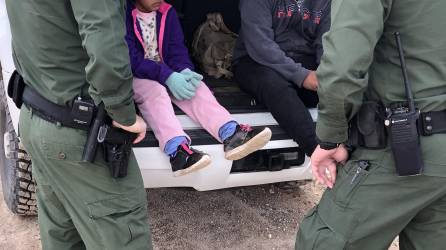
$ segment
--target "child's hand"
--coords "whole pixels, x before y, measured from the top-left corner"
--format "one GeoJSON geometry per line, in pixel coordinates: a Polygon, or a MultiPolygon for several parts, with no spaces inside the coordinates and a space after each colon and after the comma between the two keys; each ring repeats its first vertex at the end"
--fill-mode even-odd
{"type": "Polygon", "coordinates": [[[202,75],[190,70],[190,69],[187,68],[183,70],[180,73],[184,75],[187,81],[191,83],[194,88],[198,88],[200,86],[202,79],[203,81],[203,77],[202,75]]]}
{"type": "Polygon", "coordinates": [[[172,94],[176,99],[181,100],[188,100],[194,97],[196,88],[186,80],[186,78],[183,74],[174,72],[169,77],[166,81],[166,84],[172,94]]]}

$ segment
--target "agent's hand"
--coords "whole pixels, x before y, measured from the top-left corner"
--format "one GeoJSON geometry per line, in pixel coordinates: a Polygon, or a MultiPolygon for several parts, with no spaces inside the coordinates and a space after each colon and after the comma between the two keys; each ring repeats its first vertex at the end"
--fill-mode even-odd
{"type": "Polygon", "coordinates": [[[137,138],[135,139],[133,143],[135,144],[140,142],[141,141],[145,138],[147,128],[147,124],[145,122],[141,117],[137,115],[136,118],[136,120],[134,124],[130,126],[125,126],[120,124],[115,121],[113,121],[113,125],[126,131],[138,134],[137,138]]]}
{"type": "Polygon", "coordinates": [[[191,69],[187,68],[183,70],[180,73],[184,75],[187,81],[191,84],[196,88],[197,88],[200,86],[202,79],[203,81],[203,77],[202,75],[190,70],[191,69]]]}
{"type": "Polygon", "coordinates": [[[181,100],[188,100],[194,97],[196,88],[190,83],[186,80],[186,78],[183,74],[175,72],[173,72],[166,81],[166,84],[172,94],[176,99],[181,100]]]}
{"type": "Polygon", "coordinates": [[[318,87],[318,80],[315,71],[310,71],[310,72],[305,79],[303,83],[303,87],[306,89],[314,91],[317,91],[318,87]]]}
{"type": "Polygon", "coordinates": [[[348,153],[344,146],[340,144],[340,146],[334,149],[330,150],[326,150],[322,149],[318,146],[313,153],[311,157],[312,172],[314,177],[317,182],[327,186],[331,189],[334,185],[336,180],[336,169],[337,163],[345,164],[345,163],[348,158],[348,153]]]}

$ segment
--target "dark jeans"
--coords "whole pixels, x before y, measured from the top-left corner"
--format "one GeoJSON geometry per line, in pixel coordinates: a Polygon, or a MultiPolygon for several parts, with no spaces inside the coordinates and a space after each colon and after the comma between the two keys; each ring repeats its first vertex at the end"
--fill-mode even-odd
{"type": "MultiPolygon", "coordinates": [[[[288,81],[273,69],[264,66],[257,63],[247,56],[239,60],[233,67],[235,78],[241,89],[252,95],[259,102],[265,105],[269,110],[282,128],[286,131],[288,135],[302,147],[309,157],[317,146],[315,130],[315,125],[309,112],[307,107],[316,107],[318,100],[316,92],[297,87],[297,85],[288,81]]],[[[306,67],[311,69],[316,67],[306,67]]]]}

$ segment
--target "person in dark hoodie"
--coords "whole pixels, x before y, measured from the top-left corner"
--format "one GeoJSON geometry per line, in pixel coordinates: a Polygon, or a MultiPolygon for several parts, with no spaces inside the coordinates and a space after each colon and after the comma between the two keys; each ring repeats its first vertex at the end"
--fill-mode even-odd
{"type": "Polygon", "coordinates": [[[315,130],[315,125],[307,107],[316,107],[318,101],[317,92],[318,82],[315,72],[320,62],[323,51],[321,39],[323,34],[329,29],[331,0],[240,0],[241,28],[234,52],[233,67],[235,78],[242,89],[255,97],[258,102],[265,104],[279,124],[304,150],[310,157],[317,145],[315,130]]]}
{"type": "Polygon", "coordinates": [[[207,86],[201,81],[203,77],[195,71],[187,51],[178,17],[174,9],[168,4],[160,0],[128,0],[127,5],[127,29],[126,40],[128,44],[132,71],[135,78],[133,84],[135,101],[138,105],[143,117],[151,127],[160,144],[160,148],[170,157],[171,166],[175,176],[185,175],[209,165],[211,161],[209,155],[193,149],[189,146],[191,142],[175,115],[172,105],[172,101],[191,118],[198,123],[218,140],[224,143],[225,157],[230,160],[237,160],[263,147],[271,139],[271,130],[265,127],[253,129],[246,125],[239,125],[231,116],[228,111],[219,104],[207,86]]]}

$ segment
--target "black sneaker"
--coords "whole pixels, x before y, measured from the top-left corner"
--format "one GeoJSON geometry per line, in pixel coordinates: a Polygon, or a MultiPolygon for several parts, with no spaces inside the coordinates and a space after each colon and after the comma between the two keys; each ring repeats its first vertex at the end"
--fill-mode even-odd
{"type": "Polygon", "coordinates": [[[185,175],[203,168],[209,165],[211,162],[210,156],[199,151],[191,148],[186,144],[181,144],[178,148],[176,154],[170,158],[171,166],[175,177],[185,175]]]}
{"type": "Polygon", "coordinates": [[[270,129],[266,127],[258,128],[254,129],[247,125],[238,125],[234,134],[223,142],[224,146],[225,158],[229,160],[238,160],[265,146],[271,138],[272,133],[270,129]]]}

